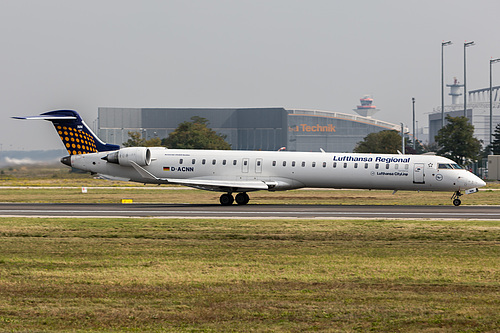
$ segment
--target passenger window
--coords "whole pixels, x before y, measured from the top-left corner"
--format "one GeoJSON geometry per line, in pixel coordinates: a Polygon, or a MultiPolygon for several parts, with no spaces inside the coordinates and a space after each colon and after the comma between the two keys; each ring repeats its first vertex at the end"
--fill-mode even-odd
{"type": "MultiPolygon", "coordinates": [[[[248,166],[248,160],[244,160],[243,164],[246,166],[247,164],[248,166]]],[[[214,159],[214,161],[215,161],[215,160],[214,159]]]]}
{"type": "Polygon", "coordinates": [[[222,164],[225,165],[226,165],[226,160],[223,160],[222,164]]]}
{"type": "Polygon", "coordinates": [[[347,168],[347,163],[344,163],[343,167],[346,168],[347,168]]]}
{"type": "Polygon", "coordinates": [[[312,167],[315,167],[316,166],[316,162],[312,162],[312,167]]]}
{"type": "Polygon", "coordinates": [[[292,161],[292,167],[295,167],[296,162],[294,161],[292,161]]]}
{"type": "Polygon", "coordinates": [[[202,165],[205,165],[206,163],[206,159],[202,159],[202,165]]]}
{"type": "Polygon", "coordinates": [[[216,160],[214,158],[212,161],[213,166],[214,165],[216,164],[216,160]]]}
{"type": "Polygon", "coordinates": [[[375,169],[379,169],[379,165],[377,162],[375,165],[375,169]]]}
{"type": "Polygon", "coordinates": [[[272,164],[272,166],[276,166],[276,161],[273,161],[272,164]]]}
{"type": "Polygon", "coordinates": [[[304,167],[306,166],[306,162],[304,161],[303,160],[301,166],[304,167]]]}
{"type": "Polygon", "coordinates": [[[285,167],[286,165],[286,161],[283,161],[282,165],[285,167]]]}
{"type": "Polygon", "coordinates": [[[386,165],[386,169],[389,169],[390,165],[388,162],[386,165]]]}
{"type": "Polygon", "coordinates": [[[337,167],[337,163],[335,161],[333,164],[333,168],[336,168],[337,167]]]}
{"type": "Polygon", "coordinates": [[[192,159],[192,164],[195,164],[196,160],[194,159],[192,159]]]}
{"type": "Polygon", "coordinates": [[[365,164],[364,168],[367,169],[369,165],[370,164],[366,163],[365,164]]]}
{"type": "Polygon", "coordinates": [[[233,160],[233,165],[237,165],[237,160],[233,160]]]}
{"type": "Polygon", "coordinates": [[[257,166],[261,166],[261,162],[259,159],[257,162],[257,166]]]}
{"type": "Polygon", "coordinates": [[[395,169],[398,169],[399,167],[399,165],[397,164],[395,164],[395,169]]]}
{"type": "Polygon", "coordinates": [[[179,164],[183,164],[183,159],[180,159],[179,162],[179,164]]]}
{"type": "Polygon", "coordinates": [[[323,168],[325,168],[327,164],[326,162],[323,162],[323,168]]]}
{"type": "Polygon", "coordinates": [[[355,163],[354,166],[354,168],[358,168],[358,163],[355,163]]]}
{"type": "Polygon", "coordinates": [[[409,164],[405,164],[405,169],[409,169],[409,164]]]}

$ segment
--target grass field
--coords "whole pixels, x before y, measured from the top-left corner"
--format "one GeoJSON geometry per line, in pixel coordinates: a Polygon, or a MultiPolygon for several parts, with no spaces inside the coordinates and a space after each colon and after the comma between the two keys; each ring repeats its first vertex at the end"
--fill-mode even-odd
{"type": "Polygon", "coordinates": [[[342,221],[306,220],[102,219],[0,218],[0,331],[96,331],[257,332],[337,331],[342,332],[375,331],[400,332],[494,332],[500,330],[500,222],[496,221],[342,221]]]}
{"type": "MultiPolygon", "coordinates": [[[[187,203],[210,204],[218,203],[220,193],[183,188],[176,186],[146,186],[136,183],[103,180],[95,178],[89,174],[69,173],[67,167],[49,166],[25,167],[2,169],[0,175],[0,202],[24,202],[119,203],[123,198],[131,199],[137,203],[187,203]],[[90,187],[87,193],[82,194],[81,187],[90,187]],[[9,187],[28,187],[30,189],[4,188],[9,187]],[[162,190],[166,188],[172,188],[176,190],[162,190]]],[[[322,204],[345,205],[451,205],[451,192],[428,192],[400,191],[395,194],[391,191],[345,190],[297,190],[282,192],[269,192],[263,191],[250,193],[250,204],[322,204]]],[[[500,203],[500,184],[496,182],[489,182],[487,186],[481,189],[479,193],[462,196],[462,205],[496,205],[500,203]]]]}
{"type": "MultiPolygon", "coordinates": [[[[297,332],[308,331],[353,332],[379,331],[392,332],[500,332],[500,221],[306,220],[198,219],[20,218],[0,218],[0,332],[11,332],[297,332]]],[[[66,202],[117,203],[125,197],[140,203],[217,203],[219,194],[176,187],[169,190],[130,183],[102,181],[85,174],[69,174],[66,168],[42,167],[22,167],[0,170],[0,202],[66,202]],[[87,194],[80,191],[82,186],[90,187],[87,194]],[[5,188],[9,186],[30,188],[5,188]]],[[[337,190],[299,190],[284,192],[252,192],[250,204],[386,204],[450,205],[451,193],[429,192],[353,191],[337,190]]],[[[463,198],[463,204],[499,204],[498,183],[490,183],[484,191],[463,198]]]]}

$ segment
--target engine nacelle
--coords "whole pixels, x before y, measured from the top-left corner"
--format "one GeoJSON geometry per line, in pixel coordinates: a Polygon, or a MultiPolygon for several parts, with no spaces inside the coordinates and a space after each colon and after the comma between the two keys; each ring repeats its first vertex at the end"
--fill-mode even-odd
{"type": "Polygon", "coordinates": [[[127,147],[110,153],[102,159],[110,163],[114,163],[123,166],[131,166],[132,161],[136,163],[141,166],[145,166],[150,165],[151,161],[151,153],[150,149],[143,147],[127,147]]]}

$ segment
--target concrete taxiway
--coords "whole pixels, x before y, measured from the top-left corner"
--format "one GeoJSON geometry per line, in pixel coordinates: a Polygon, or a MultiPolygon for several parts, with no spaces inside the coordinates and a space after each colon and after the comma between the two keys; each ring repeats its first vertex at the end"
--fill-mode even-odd
{"type": "Polygon", "coordinates": [[[455,219],[500,220],[500,206],[384,206],[304,205],[256,205],[236,206],[177,204],[64,204],[0,203],[0,216],[53,217],[157,217],[170,218],[174,217],[189,218],[313,218],[336,219],[348,218],[365,219],[389,218],[396,219],[455,219]]]}

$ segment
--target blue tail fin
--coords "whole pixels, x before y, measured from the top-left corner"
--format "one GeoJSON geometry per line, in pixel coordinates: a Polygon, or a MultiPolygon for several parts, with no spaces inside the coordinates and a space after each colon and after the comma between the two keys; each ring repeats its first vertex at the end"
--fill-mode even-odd
{"type": "Polygon", "coordinates": [[[44,113],[38,116],[22,117],[12,117],[16,119],[40,119],[50,121],[52,122],[62,141],[70,155],[94,153],[104,151],[111,151],[120,149],[120,146],[112,144],[108,144],[101,141],[85,123],[77,112],[72,110],[58,110],[44,113]]]}

